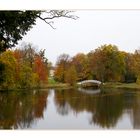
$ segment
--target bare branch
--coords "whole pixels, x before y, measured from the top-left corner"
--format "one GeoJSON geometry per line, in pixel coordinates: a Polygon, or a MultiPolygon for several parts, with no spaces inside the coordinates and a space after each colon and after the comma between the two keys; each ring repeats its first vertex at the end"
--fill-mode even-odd
{"type": "Polygon", "coordinates": [[[55,29],[57,29],[52,26],[53,22],[48,22],[43,18],[40,16],[36,16],[39,18],[49,25],[51,28],[55,29]]]}
{"type": "Polygon", "coordinates": [[[62,17],[67,18],[74,19],[75,20],[79,18],[78,16],[72,15],[70,14],[74,11],[62,10],[50,10],[46,11],[41,12],[44,13],[45,18],[44,16],[43,18],[43,15],[39,14],[38,16],[37,14],[37,17],[44,21],[54,29],[55,29],[52,24],[53,24],[53,21],[48,21],[46,20],[50,20],[62,17]]]}

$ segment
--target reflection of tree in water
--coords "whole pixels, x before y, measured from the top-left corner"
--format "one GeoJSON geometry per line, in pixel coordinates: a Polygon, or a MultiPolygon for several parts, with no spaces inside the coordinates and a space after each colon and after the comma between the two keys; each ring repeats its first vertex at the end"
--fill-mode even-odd
{"type": "Polygon", "coordinates": [[[62,99],[61,105],[60,103],[58,107],[57,105],[57,110],[59,114],[64,115],[68,115],[70,108],[69,104],[63,100],[62,99]]]}
{"type": "Polygon", "coordinates": [[[68,113],[69,113],[71,108],[70,107],[70,106],[65,99],[65,95],[66,95],[64,91],[65,90],[57,90],[57,93],[55,95],[55,103],[57,108],[57,112],[62,115],[68,115],[68,113]]]}
{"type": "Polygon", "coordinates": [[[65,114],[67,114],[72,110],[76,112],[77,113],[83,111],[84,111],[85,104],[83,103],[82,105],[81,102],[85,102],[83,101],[81,101],[82,99],[84,100],[84,98],[81,98],[82,93],[81,95],[76,93],[78,92],[75,90],[56,90],[55,97],[54,96],[55,100],[55,105],[56,103],[58,114],[59,112],[62,116],[61,112],[65,112],[63,111],[59,111],[62,110],[66,110],[66,108],[68,108],[67,113],[65,114]],[[80,102],[78,101],[80,100],[80,102]]]}
{"type": "Polygon", "coordinates": [[[92,115],[91,123],[98,124],[102,127],[105,128],[103,127],[111,128],[109,127],[114,127],[116,124],[118,120],[122,113],[123,105],[123,98],[121,94],[118,95],[106,96],[98,98],[97,98],[95,106],[96,106],[96,109],[93,116],[92,115]]]}
{"type": "Polygon", "coordinates": [[[45,92],[41,91],[22,91],[24,92],[10,93],[12,92],[5,94],[6,93],[1,93],[0,96],[0,128],[3,129],[22,128],[28,128],[30,127],[32,123],[34,123],[36,119],[44,117],[43,116],[43,112],[46,107],[46,100],[48,96],[48,94],[45,90],[45,92]]]}
{"type": "Polygon", "coordinates": [[[136,129],[140,129],[140,97],[139,92],[137,95],[136,93],[134,100],[132,114],[133,112],[133,118],[132,116],[131,120],[133,124],[133,128],[136,129]]]}
{"type": "MultiPolygon", "coordinates": [[[[122,91],[107,91],[103,94],[100,94],[94,95],[82,93],[76,90],[56,90],[54,95],[54,99],[57,109],[58,113],[62,115],[67,115],[71,112],[74,112],[75,115],[84,111],[91,113],[92,115],[89,121],[90,124],[95,124],[103,128],[106,128],[115,127],[118,121],[121,117],[124,112],[129,114],[130,116],[131,114],[131,121],[135,129],[139,129],[140,127],[140,94],[130,93],[122,91]],[[122,92],[124,94],[118,94],[122,92]]],[[[47,105],[46,102],[48,96],[48,92],[46,91],[40,91],[36,92],[30,91],[23,91],[25,92],[9,93],[0,93],[0,127],[1,129],[24,128],[30,128],[32,124],[36,123],[38,119],[43,117],[43,112],[47,105]]]]}
{"type": "Polygon", "coordinates": [[[140,93],[139,91],[135,92],[137,91],[125,91],[124,95],[123,93],[124,97],[124,102],[125,100],[124,105],[124,109],[126,113],[130,115],[131,122],[133,126],[134,129],[140,129],[140,93]]]}
{"type": "Polygon", "coordinates": [[[93,123],[101,126],[102,127],[107,127],[107,128],[115,126],[119,118],[122,114],[123,106],[123,94],[118,94],[112,93],[114,94],[110,96],[110,94],[103,94],[94,95],[81,93],[76,90],[56,90],[55,98],[55,102],[58,110],[62,110],[66,108],[65,105],[69,104],[69,105],[71,109],[66,110],[68,111],[72,110],[77,113],[85,111],[92,113],[92,117],[90,121],[91,125],[93,123]]]}

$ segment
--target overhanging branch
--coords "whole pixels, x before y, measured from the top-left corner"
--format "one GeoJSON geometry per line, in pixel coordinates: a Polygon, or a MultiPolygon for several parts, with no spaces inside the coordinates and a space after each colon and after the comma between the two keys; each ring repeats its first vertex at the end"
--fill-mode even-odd
{"type": "Polygon", "coordinates": [[[38,18],[42,20],[54,29],[57,29],[55,28],[54,28],[52,24],[55,22],[51,21],[48,20],[50,20],[62,17],[67,18],[74,19],[75,20],[79,18],[78,16],[72,15],[70,14],[74,11],[62,10],[48,10],[50,11],[46,11],[42,12],[43,15],[43,12],[45,17],[42,17],[44,16],[40,14],[36,16],[38,17],[38,18]]]}

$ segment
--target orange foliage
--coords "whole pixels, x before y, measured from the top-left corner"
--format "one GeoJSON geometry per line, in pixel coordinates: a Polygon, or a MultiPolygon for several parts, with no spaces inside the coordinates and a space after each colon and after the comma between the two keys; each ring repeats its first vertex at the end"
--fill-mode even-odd
{"type": "Polygon", "coordinates": [[[39,77],[39,80],[43,81],[44,83],[47,79],[47,69],[41,57],[40,56],[36,56],[34,62],[34,69],[35,73],[37,73],[39,77]]]}

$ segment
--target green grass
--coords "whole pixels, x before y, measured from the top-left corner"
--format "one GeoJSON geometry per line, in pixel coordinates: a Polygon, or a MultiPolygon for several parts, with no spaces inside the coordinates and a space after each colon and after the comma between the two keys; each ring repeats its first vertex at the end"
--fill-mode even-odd
{"type": "Polygon", "coordinates": [[[57,84],[59,82],[56,82],[53,78],[49,77],[51,78],[48,78],[48,84],[57,84]]]}
{"type": "Polygon", "coordinates": [[[48,80],[48,84],[47,85],[43,85],[42,88],[70,88],[72,87],[68,84],[64,83],[60,83],[56,81],[52,78],[50,77],[48,80]]]}
{"type": "Polygon", "coordinates": [[[131,89],[140,90],[140,85],[136,83],[120,83],[118,82],[114,83],[108,82],[110,83],[106,83],[102,86],[105,88],[116,88],[127,89],[131,89]]]}
{"type": "Polygon", "coordinates": [[[56,84],[48,84],[47,83],[46,88],[62,88],[67,89],[65,88],[70,88],[72,87],[68,84],[64,83],[58,83],[56,84]]]}

